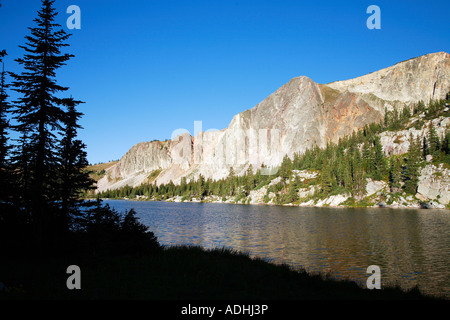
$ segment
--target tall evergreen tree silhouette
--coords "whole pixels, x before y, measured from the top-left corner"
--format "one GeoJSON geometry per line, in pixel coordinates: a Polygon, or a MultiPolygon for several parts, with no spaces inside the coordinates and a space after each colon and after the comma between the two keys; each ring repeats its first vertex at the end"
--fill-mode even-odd
{"type": "Polygon", "coordinates": [[[79,118],[84,114],[77,111],[75,106],[82,102],[69,98],[64,100],[64,103],[68,109],[65,115],[64,124],[64,133],[59,146],[59,174],[60,194],[62,214],[68,224],[70,216],[75,216],[80,214],[79,207],[81,205],[80,194],[91,187],[93,182],[88,173],[85,169],[88,165],[87,156],[85,149],[85,145],[81,140],[77,139],[77,130],[82,128],[78,123],[79,118]]]}
{"type": "Polygon", "coordinates": [[[29,28],[30,34],[25,37],[26,41],[25,45],[19,47],[25,50],[24,57],[15,60],[25,69],[19,74],[11,73],[14,80],[12,84],[14,90],[18,92],[20,96],[14,103],[14,113],[17,124],[15,128],[20,134],[22,140],[16,151],[16,159],[22,159],[28,156],[27,163],[15,163],[19,165],[26,165],[30,168],[20,168],[19,172],[27,172],[29,186],[23,199],[27,201],[35,228],[37,245],[43,244],[44,236],[50,235],[56,219],[55,202],[60,194],[55,189],[58,185],[58,155],[57,142],[63,130],[65,115],[64,107],[68,101],[57,96],[69,89],[56,83],[56,71],[65,64],[73,55],[61,52],[62,48],[68,46],[65,42],[70,36],[60,26],[54,22],[57,14],[53,6],[54,0],[42,0],[42,5],[34,21],[37,26],[29,28]]]}
{"type": "Polygon", "coordinates": [[[6,200],[9,188],[9,182],[8,175],[9,169],[7,164],[7,160],[8,152],[10,148],[8,144],[8,135],[9,123],[8,116],[10,105],[8,102],[8,96],[6,91],[8,86],[5,81],[5,77],[6,73],[4,68],[3,57],[6,56],[6,51],[2,50],[0,53],[0,63],[2,67],[0,78],[0,200],[6,200]]]}

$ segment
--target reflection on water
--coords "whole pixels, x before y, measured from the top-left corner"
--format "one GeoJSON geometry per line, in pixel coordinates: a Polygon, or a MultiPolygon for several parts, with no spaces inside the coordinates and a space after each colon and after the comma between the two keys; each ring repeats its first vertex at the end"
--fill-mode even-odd
{"type": "Polygon", "coordinates": [[[315,272],[327,272],[334,277],[354,280],[364,285],[369,275],[365,271],[369,265],[377,265],[381,267],[382,285],[397,284],[406,290],[416,285],[425,293],[445,295],[450,299],[450,210],[383,209],[314,208],[197,203],[140,202],[132,201],[110,200],[104,201],[120,211],[134,207],[141,222],[150,227],[162,245],[185,244],[200,245],[207,248],[218,247],[228,247],[262,257],[277,263],[285,263],[315,272]]]}

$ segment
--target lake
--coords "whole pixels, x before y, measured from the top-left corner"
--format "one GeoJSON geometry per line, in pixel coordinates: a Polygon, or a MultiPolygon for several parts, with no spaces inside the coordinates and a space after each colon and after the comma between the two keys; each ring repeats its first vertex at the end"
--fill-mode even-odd
{"type": "Polygon", "coordinates": [[[433,210],[373,208],[322,208],[202,203],[180,203],[144,201],[104,200],[112,207],[121,212],[134,207],[141,222],[156,234],[161,245],[199,245],[206,248],[221,247],[233,248],[265,259],[274,263],[284,263],[313,272],[329,273],[333,278],[352,279],[364,287],[369,276],[366,272],[368,265],[378,265],[381,270],[381,285],[399,285],[406,290],[416,285],[425,293],[450,296],[450,210],[433,210]]]}

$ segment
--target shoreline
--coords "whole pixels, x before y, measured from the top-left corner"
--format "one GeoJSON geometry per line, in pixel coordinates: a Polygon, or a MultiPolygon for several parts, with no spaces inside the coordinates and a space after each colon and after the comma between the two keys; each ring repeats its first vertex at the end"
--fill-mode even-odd
{"type": "MultiPolygon", "coordinates": [[[[136,199],[128,198],[99,198],[102,200],[109,200],[140,201],[157,202],[182,203],[207,203],[222,204],[243,205],[266,206],[298,207],[317,208],[334,208],[338,209],[355,208],[359,208],[364,209],[368,208],[373,209],[412,209],[416,210],[420,209],[427,210],[450,210],[450,208],[440,205],[444,207],[426,207],[418,205],[412,205],[408,206],[398,205],[393,206],[389,205],[380,206],[380,205],[367,206],[359,205],[310,205],[312,204],[305,205],[304,203],[300,204],[294,204],[290,203],[286,204],[266,203],[248,203],[228,201],[220,201],[207,199],[205,200],[178,200],[175,196],[174,198],[164,199],[144,199],[140,198],[136,199]]],[[[95,200],[95,198],[88,198],[84,200],[95,200]]]]}

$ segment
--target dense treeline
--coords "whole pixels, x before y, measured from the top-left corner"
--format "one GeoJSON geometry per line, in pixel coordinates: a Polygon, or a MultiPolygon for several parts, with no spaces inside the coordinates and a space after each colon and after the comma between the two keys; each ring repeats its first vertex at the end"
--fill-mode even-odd
{"type": "Polygon", "coordinates": [[[135,212],[131,210],[122,216],[99,201],[84,201],[80,199],[81,193],[92,187],[92,182],[84,168],[88,165],[84,143],[77,138],[77,132],[80,127],[79,120],[82,115],[76,107],[83,102],[63,95],[70,89],[57,83],[56,73],[73,55],[61,51],[69,45],[65,42],[70,36],[55,21],[56,13],[53,0],[43,0],[41,8],[38,12],[34,27],[29,28],[30,34],[25,37],[26,43],[20,46],[25,52],[23,57],[14,60],[23,68],[20,73],[6,72],[3,59],[7,56],[4,50],[0,52],[0,60],[2,67],[0,86],[0,171],[1,178],[0,201],[0,238],[3,254],[55,254],[72,249],[92,253],[111,247],[112,235],[117,239],[138,239],[157,245],[154,235],[146,230],[135,218],[135,212]],[[17,100],[10,101],[7,92],[11,89],[17,93],[17,100]],[[7,75],[13,80],[7,84],[7,75]],[[137,237],[129,237],[131,232],[137,237]]]}
{"type": "Polygon", "coordinates": [[[410,107],[406,107],[400,111],[395,109],[386,112],[382,122],[370,124],[335,143],[328,143],[325,148],[315,147],[307,150],[302,154],[295,154],[292,160],[285,156],[277,172],[272,175],[263,175],[261,169],[254,171],[251,165],[244,175],[237,176],[232,167],[227,178],[218,180],[206,179],[202,176],[188,181],[184,177],[177,186],[172,182],[160,185],[149,183],[133,188],[129,186],[120,189],[108,190],[99,194],[100,198],[132,198],[141,197],[160,200],[181,196],[183,200],[200,199],[213,195],[224,198],[234,196],[236,202],[248,196],[251,190],[258,189],[277,177],[283,177],[280,183],[272,185],[267,189],[266,202],[270,201],[268,195],[271,191],[277,194],[276,203],[291,203],[298,200],[298,189],[313,184],[317,186],[315,196],[319,198],[341,193],[350,193],[354,199],[360,199],[364,196],[367,178],[388,181],[392,193],[406,192],[415,196],[418,182],[420,166],[424,164],[427,155],[432,155],[434,161],[450,164],[449,148],[450,136],[448,129],[443,137],[439,137],[434,126],[430,126],[428,135],[421,140],[411,138],[407,154],[399,156],[386,156],[383,150],[379,135],[382,131],[394,131],[406,129],[413,116],[421,115],[412,125],[420,130],[428,119],[432,119],[443,113],[449,100],[430,101],[427,107],[422,101],[410,107]],[[320,172],[318,179],[311,179],[301,182],[292,170],[311,170],[320,172]]]}

